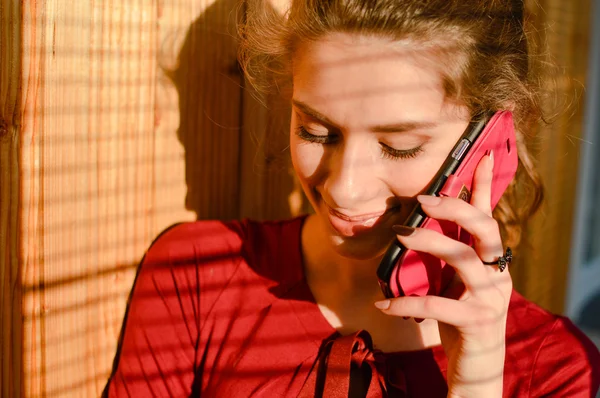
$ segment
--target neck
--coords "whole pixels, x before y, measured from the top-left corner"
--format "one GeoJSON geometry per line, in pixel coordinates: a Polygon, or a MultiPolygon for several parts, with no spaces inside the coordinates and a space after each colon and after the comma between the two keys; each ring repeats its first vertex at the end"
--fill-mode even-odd
{"type": "Polygon", "coordinates": [[[426,320],[422,323],[418,324],[413,321],[383,314],[374,307],[373,303],[384,298],[377,281],[376,272],[381,256],[363,260],[342,257],[329,245],[324,243],[328,239],[316,216],[309,216],[305,222],[302,232],[302,249],[304,256],[304,266],[307,282],[322,314],[332,326],[344,335],[362,329],[368,330],[372,337],[376,347],[386,352],[415,350],[439,344],[439,335],[436,321],[426,320]]]}
{"type": "Polygon", "coordinates": [[[315,284],[328,286],[332,290],[341,295],[351,292],[353,297],[371,300],[378,300],[384,298],[377,282],[376,272],[382,255],[367,259],[358,259],[345,257],[336,252],[331,245],[324,244],[329,238],[325,236],[323,226],[319,225],[321,221],[315,216],[309,216],[305,222],[302,235],[302,250],[304,254],[304,265],[307,278],[315,284]]]}

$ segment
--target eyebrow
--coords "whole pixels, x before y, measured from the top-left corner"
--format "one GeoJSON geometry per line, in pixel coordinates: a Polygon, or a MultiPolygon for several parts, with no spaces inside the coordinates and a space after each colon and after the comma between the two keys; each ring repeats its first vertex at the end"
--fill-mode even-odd
{"type": "Polygon", "coordinates": [[[292,103],[304,113],[324,124],[328,125],[332,127],[339,127],[337,124],[327,117],[311,107],[304,103],[294,99],[292,99],[292,103]]]}
{"type": "MultiPolygon", "coordinates": [[[[376,125],[371,127],[369,131],[380,133],[392,133],[423,129],[429,129],[437,126],[437,123],[428,121],[424,122],[414,121],[406,121],[387,125],[376,125]]],[[[324,124],[333,127],[339,127],[338,125],[326,116],[302,102],[292,99],[292,103],[304,113],[324,124]]]]}

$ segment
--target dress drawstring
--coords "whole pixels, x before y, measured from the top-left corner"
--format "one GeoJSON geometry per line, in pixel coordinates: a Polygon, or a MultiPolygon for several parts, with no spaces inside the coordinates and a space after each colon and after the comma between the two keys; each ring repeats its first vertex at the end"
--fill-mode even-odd
{"type": "Polygon", "coordinates": [[[394,374],[399,371],[391,372],[387,367],[386,363],[375,356],[370,335],[365,331],[359,331],[351,335],[343,336],[326,342],[307,380],[300,393],[299,398],[311,398],[315,397],[334,398],[345,398],[359,395],[368,398],[384,398],[390,396],[389,386],[393,389],[393,397],[401,397],[405,395],[405,382],[402,374],[394,374]],[[364,380],[370,379],[366,394],[356,391],[350,391],[351,376],[358,375],[364,380]],[[386,383],[386,378],[391,378],[390,383],[386,383]],[[354,374],[353,370],[359,370],[354,374]]]}

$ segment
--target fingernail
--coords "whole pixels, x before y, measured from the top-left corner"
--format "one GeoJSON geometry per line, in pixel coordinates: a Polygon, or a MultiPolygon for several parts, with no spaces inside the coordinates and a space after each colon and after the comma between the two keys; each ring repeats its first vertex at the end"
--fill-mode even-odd
{"type": "Polygon", "coordinates": [[[494,155],[493,150],[491,151],[489,156],[491,161],[490,164],[490,170],[493,170],[494,166],[494,155]]]}
{"type": "Polygon", "coordinates": [[[386,310],[390,307],[391,303],[390,300],[381,300],[383,301],[378,301],[374,303],[375,307],[381,310],[386,310]]]}
{"type": "Polygon", "coordinates": [[[441,200],[441,198],[439,197],[427,195],[419,195],[418,194],[417,199],[421,204],[424,204],[430,206],[436,206],[440,204],[441,200]]]}
{"type": "Polygon", "coordinates": [[[415,228],[410,227],[402,225],[393,225],[392,228],[394,232],[398,235],[403,236],[409,236],[413,234],[415,230],[415,228]]]}

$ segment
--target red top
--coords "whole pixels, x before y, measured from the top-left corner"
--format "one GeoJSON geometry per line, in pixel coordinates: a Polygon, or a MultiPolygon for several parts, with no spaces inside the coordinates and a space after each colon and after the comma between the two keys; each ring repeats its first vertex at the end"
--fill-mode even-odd
{"type": "MultiPolygon", "coordinates": [[[[299,395],[319,357],[319,350],[328,342],[342,340],[322,315],[304,279],[300,246],[300,231],[304,217],[278,222],[234,222],[204,221],[180,224],[163,233],[152,245],[141,264],[131,296],[113,371],[105,392],[110,397],[178,397],[193,396],[214,397],[295,397],[299,395]]],[[[552,315],[513,292],[508,314],[504,384],[505,397],[593,397],[600,383],[600,355],[596,347],[567,318],[552,315]]],[[[367,341],[368,360],[376,380],[382,380],[389,395],[412,397],[445,397],[447,360],[441,346],[413,352],[384,353],[371,349],[367,341]]],[[[324,369],[315,365],[315,374],[324,369]]],[[[368,332],[360,335],[369,340],[368,332]]]]}

